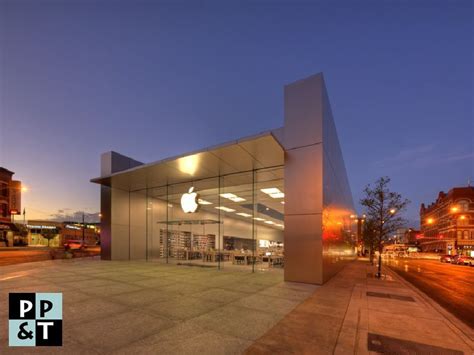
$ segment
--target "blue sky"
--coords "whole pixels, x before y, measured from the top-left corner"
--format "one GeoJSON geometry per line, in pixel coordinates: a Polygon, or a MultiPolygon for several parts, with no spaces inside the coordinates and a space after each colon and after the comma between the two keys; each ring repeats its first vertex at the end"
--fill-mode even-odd
{"type": "Polygon", "coordinates": [[[99,188],[88,181],[99,174],[99,156],[103,151],[114,150],[146,162],[207,146],[283,125],[283,85],[318,72],[324,73],[354,198],[358,200],[365,185],[383,175],[392,177],[392,188],[412,201],[406,215],[411,220],[417,220],[419,203],[434,201],[439,191],[466,184],[469,178],[474,181],[473,57],[472,44],[472,1],[255,1],[251,2],[137,1],[61,1],[3,0],[0,5],[0,165],[10,169],[31,189],[23,198],[29,219],[47,217],[59,210],[96,212],[99,207],[99,188]]]}

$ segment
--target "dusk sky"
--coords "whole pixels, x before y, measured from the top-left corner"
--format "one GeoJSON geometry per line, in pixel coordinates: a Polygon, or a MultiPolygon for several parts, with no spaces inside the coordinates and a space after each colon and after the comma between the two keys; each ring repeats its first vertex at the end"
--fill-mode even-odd
{"type": "Polygon", "coordinates": [[[358,201],[366,184],[386,174],[392,178],[392,188],[412,201],[406,215],[409,220],[417,222],[420,202],[433,202],[439,191],[474,182],[473,49],[473,10],[471,1],[255,1],[251,2],[139,1],[82,1],[0,0],[0,165],[12,171],[30,190],[22,197],[28,218],[49,218],[59,210],[97,212],[99,208],[99,186],[88,181],[99,174],[99,157],[102,152],[114,150],[144,162],[149,162],[216,144],[283,125],[283,85],[318,72],[324,73],[354,200],[358,201]]]}

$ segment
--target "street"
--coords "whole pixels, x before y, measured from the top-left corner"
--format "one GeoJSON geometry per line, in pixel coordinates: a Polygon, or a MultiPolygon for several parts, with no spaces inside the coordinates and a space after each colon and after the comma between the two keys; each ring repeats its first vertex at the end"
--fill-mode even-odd
{"type": "MultiPolygon", "coordinates": [[[[49,249],[45,248],[12,248],[12,250],[0,250],[0,266],[40,261],[49,260],[51,259],[51,254],[49,249]]],[[[100,254],[100,247],[89,247],[83,256],[91,256],[100,254]]]]}
{"type": "Polygon", "coordinates": [[[409,259],[400,258],[385,260],[385,264],[404,278],[429,296],[447,310],[474,329],[474,268],[472,267],[442,263],[435,260],[409,259]]]}

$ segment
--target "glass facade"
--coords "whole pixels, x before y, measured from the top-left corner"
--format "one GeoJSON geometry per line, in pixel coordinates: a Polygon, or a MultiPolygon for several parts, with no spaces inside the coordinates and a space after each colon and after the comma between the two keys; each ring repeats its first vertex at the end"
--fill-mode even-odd
{"type": "Polygon", "coordinates": [[[104,153],[101,157],[101,176],[91,181],[101,184],[101,257],[106,260],[142,260],[219,267],[236,267],[255,271],[260,268],[284,267],[284,279],[288,281],[321,284],[339,271],[355,254],[355,226],[350,218],[355,212],[341,150],[322,74],[320,73],[284,86],[285,118],[283,127],[179,156],[145,164],[115,152],[104,153]]]}
{"type": "Polygon", "coordinates": [[[284,248],[283,241],[284,219],[284,185],[283,166],[268,168],[198,180],[138,190],[130,193],[130,239],[128,243],[130,258],[169,263],[177,263],[222,268],[230,266],[254,271],[259,268],[284,267],[284,248]]]}

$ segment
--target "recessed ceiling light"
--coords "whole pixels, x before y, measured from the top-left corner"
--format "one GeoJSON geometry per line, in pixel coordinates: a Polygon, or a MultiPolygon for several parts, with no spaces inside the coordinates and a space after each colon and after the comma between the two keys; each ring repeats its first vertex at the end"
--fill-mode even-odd
{"type": "Polygon", "coordinates": [[[264,223],[272,225],[275,224],[273,221],[268,220],[264,222],[264,223]]]}
{"type": "Polygon", "coordinates": [[[198,203],[202,205],[209,205],[213,203],[210,202],[202,199],[198,199],[198,203]]]}
{"type": "Polygon", "coordinates": [[[259,217],[256,217],[252,219],[259,221],[264,221],[264,219],[259,217]]]}
{"type": "Polygon", "coordinates": [[[173,208],[173,205],[172,204],[168,204],[169,209],[170,208],[173,208]]]}
{"type": "Polygon", "coordinates": [[[273,194],[282,192],[278,189],[279,188],[272,187],[274,188],[267,188],[261,189],[261,191],[267,194],[273,194]]]}
{"type": "Polygon", "coordinates": [[[240,202],[245,201],[245,199],[238,196],[234,194],[230,193],[222,193],[224,194],[220,194],[220,196],[228,199],[234,202],[240,202]]]}
{"type": "Polygon", "coordinates": [[[284,206],[285,202],[286,201],[281,201],[281,205],[282,203],[284,206]]]}
{"type": "Polygon", "coordinates": [[[250,217],[253,215],[246,213],[242,213],[244,212],[240,213],[236,213],[237,215],[245,217],[250,217]]]}
{"type": "Polygon", "coordinates": [[[275,198],[284,198],[284,196],[285,196],[283,192],[278,192],[280,193],[273,193],[269,194],[270,197],[275,198]]]}
{"type": "Polygon", "coordinates": [[[284,225],[282,224],[274,224],[279,227],[284,227],[284,225]]]}
{"type": "Polygon", "coordinates": [[[261,191],[269,195],[270,197],[275,198],[282,198],[284,197],[284,193],[277,188],[273,187],[275,188],[269,188],[261,189],[261,191]]]}
{"type": "Polygon", "coordinates": [[[235,210],[224,206],[217,206],[214,208],[222,210],[226,212],[235,212],[235,210]]]}

